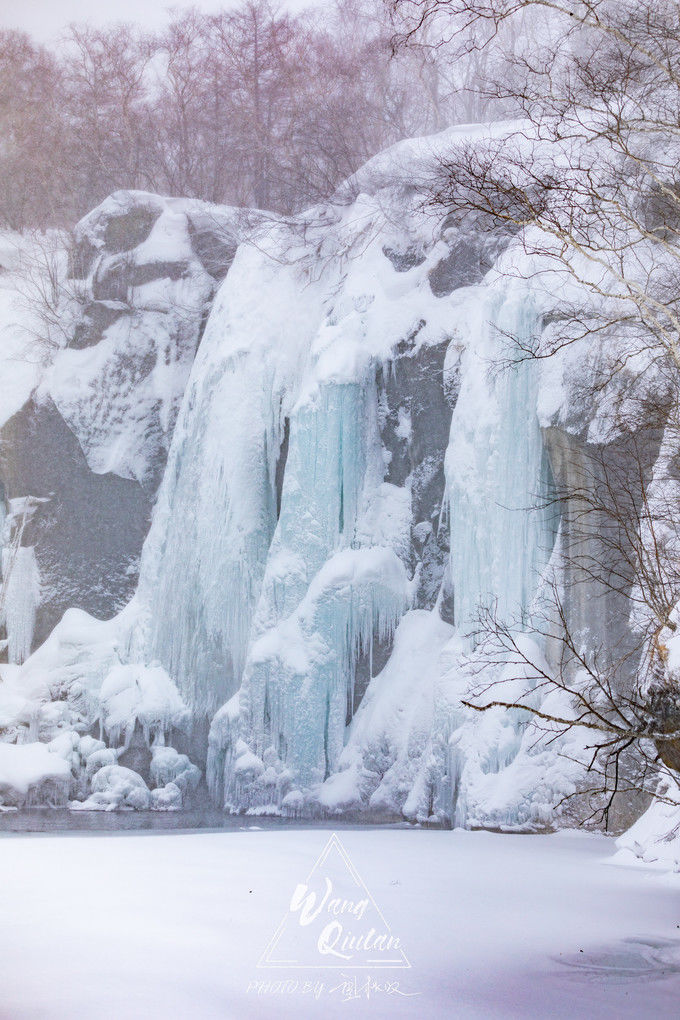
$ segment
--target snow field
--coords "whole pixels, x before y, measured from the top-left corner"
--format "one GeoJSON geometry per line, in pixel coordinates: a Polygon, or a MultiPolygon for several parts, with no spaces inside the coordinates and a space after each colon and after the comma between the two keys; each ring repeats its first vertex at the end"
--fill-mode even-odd
{"type": "Polygon", "coordinates": [[[680,984],[680,887],[677,877],[611,865],[612,839],[568,832],[550,836],[512,836],[480,832],[417,830],[339,830],[338,837],[394,935],[399,937],[412,968],[389,972],[400,991],[364,993],[343,1002],[343,971],[261,970],[256,966],[289,906],[294,888],[304,881],[331,833],[321,828],[247,831],[174,835],[11,837],[0,840],[0,861],[5,879],[0,890],[0,1014],[11,1018],[166,1017],[231,1020],[268,1017],[471,1018],[629,1018],[676,1016],[680,984]],[[310,980],[319,996],[300,990],[310,980]]]}

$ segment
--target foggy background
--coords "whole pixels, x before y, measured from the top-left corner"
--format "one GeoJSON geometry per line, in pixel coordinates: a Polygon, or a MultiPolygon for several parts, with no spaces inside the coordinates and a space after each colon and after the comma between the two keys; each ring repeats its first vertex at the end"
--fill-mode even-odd
{"type": "Polygon", "coordinates": [[[115,190],[130,189],[203,199],[215,203],[291,214],[332,196],[336,188],[372,156],[401,139],[440,131],[450,125],[506,116],[508,105],[490,98],[482,83],[507,74],[515,36],[462,55],[439,37],[436,24],[395,54],[393,8],[382,0],[329,0],[317,6],[256,0],[210,1],[169,11],[163,2],[125,0],[113,8],[80,0],[65,0],[57,5],[41,0],[10,6],[3,0],[0,44],[0,229],[23,230],[71,226],[115,190]]]}

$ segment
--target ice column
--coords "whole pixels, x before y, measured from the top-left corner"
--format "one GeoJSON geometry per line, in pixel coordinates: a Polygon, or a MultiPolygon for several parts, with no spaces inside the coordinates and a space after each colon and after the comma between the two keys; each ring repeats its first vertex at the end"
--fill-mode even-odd
{"type": "Polygon", "coordinates": [[[3,567],[4,587],[3,595],[4,603],[3,609],[8,641],[8,659],[10,663],[22,664],[30,655],[35,626],[36,612],[40,596],[40,576],[33,547],[24,547],[20,546],[5,551],[3,567]]]}
{"type": "MultiPolygon", "coordinates": [[[[468,654],[474,645],[480,607],[494,606],[497,617],[518,633],[517,639],[532,646],[531,656],[541,655],[530,638],[536,596],[555,541],[559,515],[550,504],[553,483],[537,417],[538,363],[517,353],[530,350],[541,324],[529,294],[520,288],[505,295],[489,289],[474,293],[466,310],[467,345],[462,366],[462,387],[452,420],[446,467],[451,534],[450,581],[454,598],[454,619],[460,638],[444,671],[458,697],[443,696],[437,702],[433,739],[438,765],[433,801],[436,810],[457,825],[468,825],[471,791],[484,781],[493,790],[491,775],[506,769],[521,749],[527,714],[498,708],[481,717],[462,710],[459,699],[469,694],[469,684],[479,685],[482,663],[477,661],[470,675],[468,654]]],[[[519,823],[518,798],[497,821],[506,825],[519,823]]],[[[502,664],[490,661],[484,679],[491,683],[505,676],[502,664]]]]}
{"type": "Polygon", "coordinates": [[[556,533],[556,512],[545,504],[551,488],[550,471],[536,414],[537,362],[517,356],[515,340],[523,348],[529,348],[538,327],[537,313],[529,297],[521,292],[505,297],[493,292],[480,294],[470,312],[467,327],[470,333],[460,396],[453,415],[446,464],[451,535],[450,573],[453,590],[455,624],[464,635],[474,630],[480,607],[495,601],[499,617],[528,625],[530,608],[543,570],[548,561],[556,533]],[[505,358],[516,363],[504,366],[505,358]]]}
{"type": "Polygon", "coordinates": [[[246,655],[253,610],[257,603],[267,554],[276,523],[275,472],[282,434],[279,396],[272,392],[272,381],[262,358],[234,356],[195,375],[177,425],[149,537],[144,548],[140,572],[139,601],[146,614],[143,659],[160,662],[174,680],[195,717],[209,718],[238,688],[246,655]]]}

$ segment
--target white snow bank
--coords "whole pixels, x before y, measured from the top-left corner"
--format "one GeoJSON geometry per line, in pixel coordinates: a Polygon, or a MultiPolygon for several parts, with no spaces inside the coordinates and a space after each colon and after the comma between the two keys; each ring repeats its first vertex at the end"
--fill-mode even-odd
{"type": "Polygon", "coordinates": [[[132,603],[122,614],[110,621],[100,621],[77,609],[68,610],[50,636],[27,660],[22,667],[0,666],[0,719],[11,739],[50,741],[62,731],[89,729],[99,716],[99,690],[109,671],[121,661],[121,651],[131,613],[136,612],[132,603]]]}
{"type": "Polygon", "coordinates": [[[172,728],[183,729],[189,722],[189,713],[172,681],[165,670],[158,665],[146,667],[138,664],[116,665],[107,675],[99,692],[99,716],[103,729],[111,741],[118,743],[122,740],[125,745],[129,744],[136,724],[140,723],[147,743],[164,734],[172,728]]]}
{"type": "Polygon", "coordinates": [[[65,805],[68,796],[71,773],[66,761],[58,755],[51,752],[43,743],[31,743],[19,745],[0,743],[0,804],[15,807],[48,805],[53,806],[65,805]]]}
{"type": "Polygon", "coordinates": [[[615,857],[616,863],[653,866],[665,870],[680,872],[680,786],[665,778],[659,785],[658,797],[628,831],[617,840],[618,851],[615,857]]]}

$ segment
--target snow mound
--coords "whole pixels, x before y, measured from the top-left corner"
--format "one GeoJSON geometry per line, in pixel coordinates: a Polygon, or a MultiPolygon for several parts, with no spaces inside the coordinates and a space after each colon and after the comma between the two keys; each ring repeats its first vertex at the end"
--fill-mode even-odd
{"type": "Polygon", "coordinates": [[[39,743],[30,743],[18,745],[0,743],[0,804],[5,807],[63,806],[67,803],[71,776],[70,769],[66,761],[43,744],[39,743]]]}
{"type": "MultiPolygon", "coordinates": [[[[199,784],[202,774],[200,769],[190,761],[187,755],[178,753],[173,747],[155,745],[152,749],[151,777],[155,787],[160,788],[170,786],[176,787],[180,793],[180,804],[182,793],[195,790],[199,784]]],[[[174,797],[174,791],[170,792],[174,797]]]]}
{"type": "Polygon", "coordinates": [[[123,810],[140,810],[149,809],[151,802],[151,794],[144,780],[134,771],[119,765],[109,765],[100,769],[95,775],[92,781],[92,794],[86,800],[71,803],[71,810],[100,810],[104,811],[123,810]]]}
{"type": "Polygon", "coordinates": [[[646,865],[676,872],[680,872],[680,787],[669,779],[662,779],[657,792],[657,798],[631,828],[617,840],[617,852],[614,858],[616,863],[646,865]]]}
{"type": "Polygon", "coordinates": [[[129,744],[136,725],[140,723],[147,744],[168,732],[171,728],[184,729],[189,721],[189,713],[172,681],[164,669],[159,666],[144,667],[136,664],[116,665],[107,675],[99,692],[99,719],[108,739],[117,744],[122,740],[125,746],[129,744]]]}
{"type": "MultiPolygon", "coordinates": [[[[98,810],[137,809],[174,809],[181,806],[186,795],[195,792],[202,774],[187,756],[163,745],[168,737],[187,727],[190,715],[173,682],[162,667],[135,663],[121,664],[137,612],[134,603],[114,621],[98,621],[77,610],[70,610],[48,639],[22,667],[0,665],[0,726],[17,744],[0,744],[0,751],[34,747],[37,761],[50,764],[64,781],[56,795],[50,778],[40,793],[31,793],[26,804],[38,800],[63,805],[71,797],[71,807],[98,810]],[[140,732],[155,789],[150,791],[139,773],[118,763],[140,732]],[[103,739],[97,740],[88,733],[98,725],[103,739]]],[[[22,799],[15,795],[7,803],[22,799]]]]}

